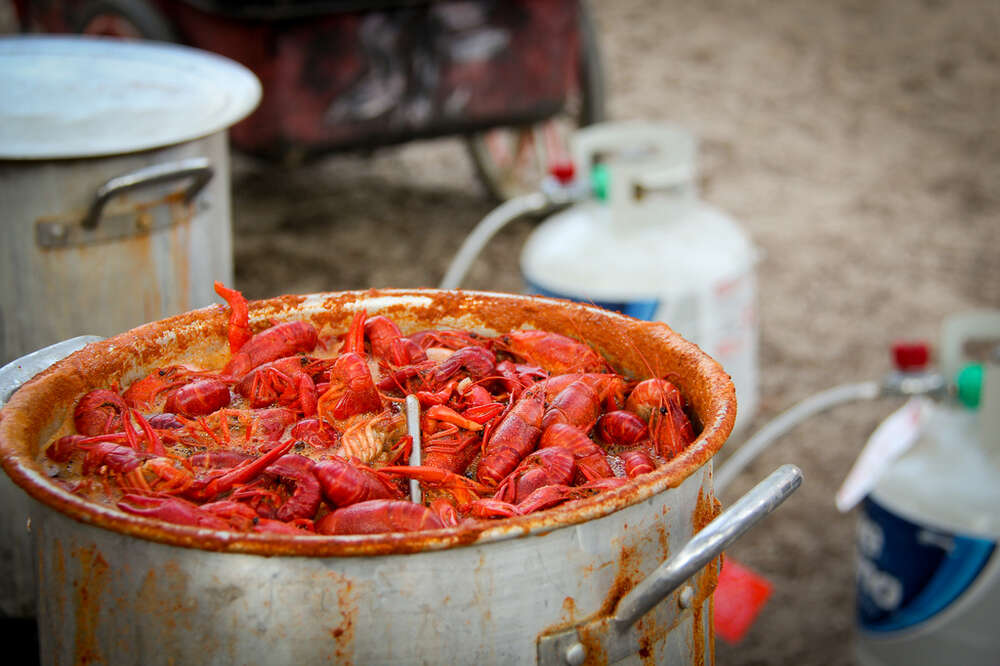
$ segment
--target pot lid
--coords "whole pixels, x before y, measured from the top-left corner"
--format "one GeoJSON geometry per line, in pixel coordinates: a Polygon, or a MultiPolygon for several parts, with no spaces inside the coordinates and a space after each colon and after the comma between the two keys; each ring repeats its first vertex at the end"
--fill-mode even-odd
{"type": "Polygon", "coordinates": [[[31,36],[0,38],[0,146],[0,159],[40,159],[97,157],[152,149],[200,138],[225,129],[250,113],[258,104],[262,90],[255,75],[240,64],[220,56],[192,48],[157,42],[132,42],[115,39],[73,36],[31,36]]]}

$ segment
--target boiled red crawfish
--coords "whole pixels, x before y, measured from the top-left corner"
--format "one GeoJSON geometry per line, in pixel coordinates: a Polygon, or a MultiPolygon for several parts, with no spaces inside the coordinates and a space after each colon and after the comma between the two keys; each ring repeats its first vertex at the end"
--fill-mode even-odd
{"type": "Polygon", "coordinates": [[[512,331],[494,338],[456,329],[420,331],[406,335],[389,317],[357,311],[341,337],[304,322],[276,322],[253,333],[248,305],[239,292],[216,285],[229,307],[229,361],[216,370],[184,365],[165,366],[130,384],[123,392],[100,388],[82,397],[73,414],[77,432],[55,440],[45,451],[48,459],[99,483],[66,484],[93,493],[96,486],[123,511],[172,523],[237,531],[294,534],[378,533],[444,528],[475,521],[523,515],[617,488],[677,455],[697,435],[682,393],[667,376],[634,381],[621,376],[597,351],[569,336],[540,330],[512,331]],[[421,403],[422,464],[407,465],[412,444],[401,405],[409,393],[421,403]],[[410,480],[420,482],[422,504],[407,500],[410,480]]]}

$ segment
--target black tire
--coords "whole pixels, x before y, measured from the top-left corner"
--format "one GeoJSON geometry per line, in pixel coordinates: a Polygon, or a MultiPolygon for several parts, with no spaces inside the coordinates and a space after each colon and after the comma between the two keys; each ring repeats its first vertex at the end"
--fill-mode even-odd
{"type": "MultiPolygon", "coordinates": [[[[567,123],[574,129],[606,120],[604,73],[600,50],[596,32],[586,0],[581,0],[579,9],[581,48],[579,75],[579,100],[568,100],[566,109],[555,119],[567,123]]],[[[533,131],[545,123],[536,126],[501,128],[473,134],[465,137],[466,148],[472,160],[477,176],[490,196],[499,202],[538,188],[538,182],[523,182],[511,171],[506,172],[501,165],[497,164],[487,145],[487,137],[490,132],[505,132],[516,136],[521,133],[533,131]]]]}
{"type": "Polygon", "coordinates": [[[139,38],[153,41],[174,42],[178,41],[177,35],[171,24],[155,6],[145,0],[91,0],[81,4],[71,20],[74,31],[83,34],[97,34],[127,38],[139,38]],[[100,30],[101,19],[111,19],[121,25],[129,26],[132,30],[127,34],[119,30],[100,30]]]}

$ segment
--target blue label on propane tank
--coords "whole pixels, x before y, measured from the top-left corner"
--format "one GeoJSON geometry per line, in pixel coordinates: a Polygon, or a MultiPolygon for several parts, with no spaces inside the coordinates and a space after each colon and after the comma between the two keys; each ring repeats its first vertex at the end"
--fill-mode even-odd
{"type": "Polygon", "coordinates": [[[659,306],[659,301],[655,299],[624,301],[609,301],[588,299],[570,296],[549,290],[539,286],[529,281],[526,281],[529,292],[533,294],[570,300],[587,303],[606,309],[615,311],[642,320],[652,321],[659,306]]]}
{"type": "Polygon", "coordinates": [[[946,532],[908,521],[867,497],[860,513],[857,538],[857,616],[861,628],[874,632],[890,632],[908,628],[932,618],[950,605],[974,583],[996,550],[996,542],[946,532]]]}

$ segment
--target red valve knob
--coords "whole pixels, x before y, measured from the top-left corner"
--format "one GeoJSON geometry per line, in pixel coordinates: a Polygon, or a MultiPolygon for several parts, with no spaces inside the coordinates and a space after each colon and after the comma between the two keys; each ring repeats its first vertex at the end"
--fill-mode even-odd
{"type": "Polygon", "coordinates": [[[575,167],[572,161],[555,161],[549,167],[549,172],[561,185],[566,185],[573,181],[575,174],[575,167]]]}
{"type": "Polygon", "coordinates": [[[897,369],[901,371],[912,371],[924,369],[928,365],[930,356],[930,348],[928,343],[924,341],[897,341],[892,346],[892,354],[894,363],[897,369]]]}

